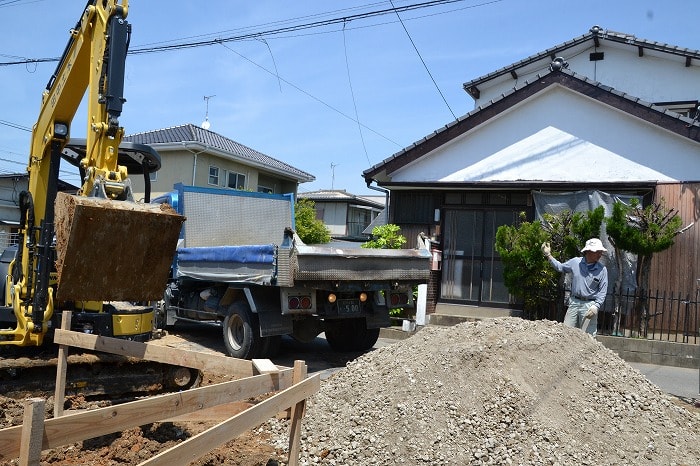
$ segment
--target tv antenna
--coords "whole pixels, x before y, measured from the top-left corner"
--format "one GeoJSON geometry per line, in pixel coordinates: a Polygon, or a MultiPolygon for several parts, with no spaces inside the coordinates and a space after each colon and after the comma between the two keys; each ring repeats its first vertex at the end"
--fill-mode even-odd
{"type": "Polygon", "coordinates": [[[208,117],[208,113],[209,99],[213,97],[215,97],[215,95],[211,95],[207,96],[206,95],[203,97],[206,102],[206,108],[205,119],[201,125],[202,128],[208,130],[210,127],[210,123],[208,117]]]}
{"type": "Polygon", "coordinates": [[[330,166],[331,166],[332,175],[332,179],[331,190],[334,190],[334,170],[337,165],[338,167],[338,164],[335,164],[331,162],[330,166]]]}

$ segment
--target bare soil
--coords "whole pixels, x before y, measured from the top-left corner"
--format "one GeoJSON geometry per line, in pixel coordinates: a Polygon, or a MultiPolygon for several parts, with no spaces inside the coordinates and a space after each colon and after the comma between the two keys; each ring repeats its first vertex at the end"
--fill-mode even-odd
{"type": "MultiPolygon", "coordinates": [[[[341,401],[332,397],[352,394],[356,406],[367,403],[366,415],[377,409],[376,399],[358,399],[360,395],[352,391],[373,378],[379,377],[386,381],[398,380],[408,374],[419,382],[424,375],[432,390],[451,386],[453,377],[441,367],[439,371],[416,356],[416,348],[434,348],[437,355],[447,351],[458,355],[464,368],[470,367],[470,358],[480,362],[470,369],[476,384],[485,393],[497,390],[515,372],[504,364],[513,353],[513,341],[528,341],[528,332],[547,342],[547,351],[529,349],[526,345],[517,344],[518,374],[525,374],[533,380],[527,386],[531,390],[546,371],[542,361],[554,357],[549,363],[557,368],[562,355],[575,351],[589,351],[604,359],[615,359],[594,342],[578,336],[556,324],[540,325],[506,321],[499,327],[489,327],[487,332],[480,326],[424,330],[413,337],[362,357],[323,382],[318,398],[311,401],[303,429],[315,427],[315,436],[307,432],[302,435],[302,449],[306,458],[326,464],[380,464],[375,462],[341,460],[341,449],[351,450],[352,440],[344,447],[329,447],[330,438],[338,438],[338,433],[331,435],[333,429],[347,430],[344,423],[352,421],[356,435],[362,424],[353,416],[336,418],[337,425],[327,425],[328,432],[319,432],[326,416],[338,416],[343,413],[341,401]],[[468,353],[459,352],[457,341],[471,341],[468,353]],[[508,336],[508,344],[496,350],[493,342],[505,341],[508,336]],[[501,333],[510,327],[509,334],[501,333]],[[481,333],[483,340],[477,341],[481,333]]],[[[40,465],[136,465],[173,446],[213,426],[215,421],[154,423],[125,431],[91,439],[43,452],[40,465]]],[[[285,465],[287,457],[284,441],[285,422],[276,422],[281,428],[277,432],[264,424],[215,449],[192,464],[197,465],[285,465]]],[[[21,425],[23,417],[22,400],[0,396],[0,428],[21,425]]],[[[550,402],[560,410],[572,403],[579,405],[583,389],[577,386],[578,376],[561,385],[561,390],[569,390],[550,402]]],[[[614,361],[618,378],[605,380],[604,386],[611,386],[621,393],[636,393],[641,389],[619,381],[619,375],[629,369],[623,363],[614,361]]],[[[109,401],[92,401],[79,396],[67,397],[66,409],[88,409],[107,405],[109,401]]],[[[470,410],[482,409],[459,391],[449,391],[456,405],[463,404],[470,410]]],[[[643,410],[628,414],[642,424],[667,415],[656,410],[666,408],[655,406],[655,416],[647,416],[643,410]]],[[[691,418],[700,418],[700,409],[685,400],[672,399],[674,405],[688,411],[691,418]]],[[[230,380],[227,376],[206,373],[201,385],[207,385],[230,380]]],[[[399,443],[397,453],[404,464],[413,464],[399,443]]],[[[439,412],[438,399],[434,393],[420,403],[436,402],[431,411],[439,412]]],[[[46,405],[46,417],[52,417],[54,399],[49,395],[46,405]]],[[[598,418],[597,410],[604,408],[590,405],[586,418],[598,418]]],[[[0,466],[18,465],[18,459],[0,458],[0,466]]],[[[613,427],[603,423],[595,426],[602,436],[613,427]]],[[[239,404],[242,411],[261,400],[247,400],[239,404]]],[[[614,456],[617,447],[612,442],[610,455],[614,456]]],[[[686,436],[695,438],[696,432],[688,432],[686,436]]],[[[634,464],[619,460],[613,464],[634,464]]],[[[596,374],[585,375],[595,381],[596,374]]],[[[401,424],[402,420],[396,417],[393,422],[401,424]]],[[[690,465],[697,458],[688,458],[690,465]]],[[[424,464],[444,464],[437,462],[428,462],[424,464]]],[[[514,379],[511,384],[522,383],[514,379]]]]}

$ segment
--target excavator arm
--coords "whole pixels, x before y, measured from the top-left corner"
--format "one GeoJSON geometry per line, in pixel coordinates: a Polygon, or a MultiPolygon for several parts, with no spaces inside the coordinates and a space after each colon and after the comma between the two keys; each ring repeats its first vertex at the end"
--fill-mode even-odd
{"type": "MultiPolygon", "coordinates": [[[[11,307],[16,321],[15,329],[0,329],[0,344],[41,345],[59,300],[84,308],[87,301],[140,301],[156,299],[162,295],[183,219],[174,212],[155,210],[149,204],[134,203],[127,166],[120,164],[120,146],[124,132],[118,121],[125,101],[123,95],[125,63],[132,26],[126,21],[129,0],[90,0],[73,30],[63,55],[43,94],[39,116],[33,128],[28,168],[29,186],[20,196],[20,243],[6,280],[6,311],[11,307]],[[80,154],[80,160],[68,160],[79,166],[83,183],[76,196],[58,192],[58,178],[61,159],[69,154],[80,154]],[[81,150],[69,150],[71,124],[84,97],[87,101],[87,136],[81,150]]],[[[154,151],[146,151],[143,161],[144,180],[148,180],[148,172],[160,167],[160,160],[154,151]]]]}

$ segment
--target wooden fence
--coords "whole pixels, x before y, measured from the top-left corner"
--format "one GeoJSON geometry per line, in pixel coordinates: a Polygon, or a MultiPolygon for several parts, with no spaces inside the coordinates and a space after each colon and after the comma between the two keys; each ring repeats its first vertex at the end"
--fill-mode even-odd
{"type": "Polygon", "coordinates": [[[213,408],[273,392],[272,396],[140,464],[139,466],[172,465],[187,465],[246,431],[285,411],[290,412],[289,465],[298,465],[301,423],[305,409],[305,400],[320,389],[320,378],[318,374],[308,377],[305,361],[296,361],[293,369],[275,366],[270,360],[242,360],[219,355],[168,348],[149,343],[141,343],[74,332],[70,331],[70,312],[65,312],[61,330],[57,329],[53,340],[60,345],[57,370],[54,418],[44,419],[45,400],[36,398],[26,400],[23,425],[0,430],[0,459],[19,458],[20,466],[39,465],[41,451],[151,423],[173,420],[187,420],[187,416],[199,414],[213,408]],[[63,412],[67,351],[69,346],[111,353],[196,369],[223,373],[240,377],[232,381],[149,398],[113,406],[75,413],[63,412]]]}

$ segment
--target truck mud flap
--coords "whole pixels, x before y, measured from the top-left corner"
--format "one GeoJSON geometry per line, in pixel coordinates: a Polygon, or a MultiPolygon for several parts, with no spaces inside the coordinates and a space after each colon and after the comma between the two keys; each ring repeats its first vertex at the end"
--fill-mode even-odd
{"type": "Polygon", "coordinates": [[[388,312],[377,312],[375,313],[368,314],[365,316],[366,320],[366,324],[368,329],[379,328],[383,328],[391,326],[390,318],[388,312]]]}
{"type": "Polygon", "coordinates": [[[262,337],[291,334],[293,333],[293,322],[291,317],[289,316],[282,315],[278,309],[277,311],[271,310],[265,311],[259,310],[258,317],[260,323],[261,333],[262,337]]]}
{"type": "Polygon", "coordinates": [[[162,299],[184,218],[167,205],[147,204],[71,195],[59,191],[55,205],[55,220],[58,285],[57,298],[64,301],[145,301],[162,299]]]}

